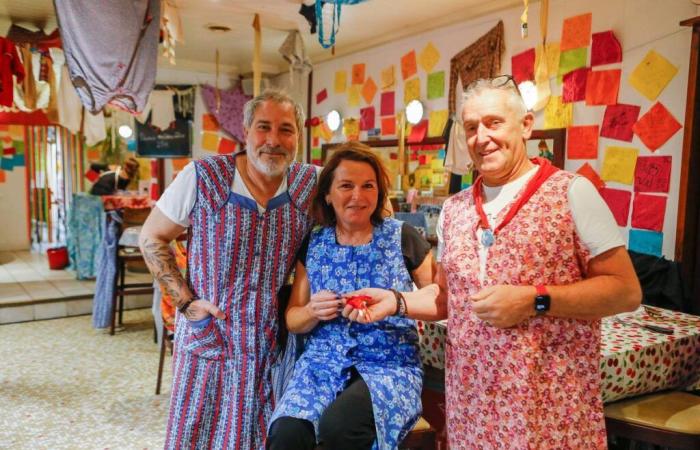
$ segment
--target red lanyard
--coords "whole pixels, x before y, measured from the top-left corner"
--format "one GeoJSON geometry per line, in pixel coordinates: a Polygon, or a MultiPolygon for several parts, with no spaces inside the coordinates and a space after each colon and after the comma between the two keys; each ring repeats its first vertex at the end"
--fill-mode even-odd
{"type": "MultiPolygon", "coordinates": [[[[548,159],[536,157],[531,160],[535,164],[540,166],[537,172],[528,182],[524,191],[517,201],[513,203],[502,222],[496,226],[492,233],[492,237],[496,235],[502,228],[506,226],[523,206],[546,180],[559,169],[552,165],[548,159]]],[[[483,176],[479,176],[475,182],[473,188],[473,192],[475,207],[480,219],[479,226],[483,230],[490,230],[490,226],[483,208],[483,176]]]]}

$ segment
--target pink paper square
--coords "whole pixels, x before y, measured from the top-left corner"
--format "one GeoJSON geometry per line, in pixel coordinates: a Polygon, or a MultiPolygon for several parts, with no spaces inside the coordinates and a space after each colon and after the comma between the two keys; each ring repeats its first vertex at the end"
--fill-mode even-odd
{"type": "Polygon", "coordinates": [[[661,232],[663,229],[663,225],[667,200],[667,196],[652,195],[639,193],[636,194],[633,202],[632,225],[633,228],[643,229],[661,232]]]}
{"type": "Polygon", "coordinates": [[[628,191],[608,188],[603,188],[599,190],[602,197],[609,207],[616,221],[619,226],[627,226],[629,214],[630,204],[632,193],[628,191]]]}

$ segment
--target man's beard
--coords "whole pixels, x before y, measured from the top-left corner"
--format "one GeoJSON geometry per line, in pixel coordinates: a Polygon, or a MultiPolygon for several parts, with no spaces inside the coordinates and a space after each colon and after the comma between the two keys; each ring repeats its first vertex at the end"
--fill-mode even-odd
{"type": "Polygon", "coordinates": [[[271,148],[264,146],[247,153],[248,159],[258,171],[268,176],[274,177],[282,175],[286,170],[291,162],[291,159],[288,153],[283,149],[279,147],[271,148]],[[283,156],[283,161],[271,159],[263,161],[261,156],[261,152],[279,154],[283,156]]]}

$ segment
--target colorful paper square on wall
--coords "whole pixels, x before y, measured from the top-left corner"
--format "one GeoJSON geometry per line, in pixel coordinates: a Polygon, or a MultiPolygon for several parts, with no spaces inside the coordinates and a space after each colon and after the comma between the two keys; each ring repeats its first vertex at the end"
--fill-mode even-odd
{"type": "Polygon", "coordinates": [[[667,200],[667,196],[654,195],[639,193],[635,195],[633,203],[633,208],[631,226],[635,228],[661,232],[663,228],[667,200]]]}
{"type": "Polygon", "coordinates": [[[672,161],[672,156],[641,156],[637,158],[635,173],[635,179],[634,190],[637,192],[654,192],[667,193],[669,192],[672,161]]]}
{"type": "Polygon", "coordinates": [[[536,56],[535,49],[532,48],[511,57],[511,67],[512,75],[516,83],[518,84],[524,81],[534,80],[535,56],[536,56]]]}
{"type": "Polygon", "coordinates": [[[327,90],[324,88],[316,94],[316,104],[320,104],[321,103],[328,97],[327,90]]]}
{"type": "Polygon", "coordinates": [[[339,94],[345,93],[347,88],[347,75],[346,71],[338,71],[335,73],[334,88],[334,93],[339,94]]]}
{"type": "Polygon", "coordinates": [[[605,65],[607,64],[618,63],[622,61],[622,49],[620,44],[612,30],[597,33],[593,33],[592,37],[591,54],[591,66],[605,65]]]}
{"type": "Polygon", "coordinates": [[[412,79],[408,80],[404,83],[404,104],[408,104],[411,101],[415,99],[420,99],[420,79],[417,77],[412,79]]]}
{"type": "Polygon", "coordinates": [[[544,115],[544,129],[566,128],[572,124],[573,120],[573,109],[571,103],[563,103],[561,96],[551,96],[550,99],[545,108],[544,115]]]}
{"type": "Polygon", "coordinates": [[[428,136],[431,137],[442,136],[445,126],[447,122],[448,114],[448,110],[438,110],[436,111],[431,111],[429,117],[429,125],[428,136]]]}
{"type": "Polygon", "coordinates": [[[201,148],[206,151],[216,152],[218,148],[219,137],[218,133],[204,131],[206,132],[202,132],[201,141],[201,148]]]}
{"type": "Polygon", "coordinates": [[[352,67],[352,85],[362,85],[365,80],[365,66],[364,62],[359,64],[354,64],[352,67]]]}
{"type": "Polygon", "coordinates": [[[384,91],[394,89],[395,85],[394,65],[392,65],[381,71],[381,90],[384,91]]]}
{"type": "Polygon", "coordinates": [[[591,39],[591,33],[592,13],[587,13],[576,16],[567,18],[563,22],[561,44],[562,51],[589,46],[591,39]]]}
{"type": "Polygon", "coordinates": [[[355,118],[345,118],[343,121],[343,134],[347,140],[359,140],[360,129],[359,126],[359,121],[355,118]]]}
{"type": "Polygon", "coordinates": [[[423,49],[419,54],[418,59],[419,63],[423,69],[426,73],[430,73],[438,62],[440,58],[440,53],[436,47],[430,41],[423,49]]]}
{"type": "Polygon", "coordinates": [[[629,244],[628,246],[629,250],[637,252],[662,257],[663,233],[651,231],[643,230],[630,229],[629,234],[629,244]]]}
{"type": "Polygon", "coordinates": [[[605,183],[600,177],[593,167],[586,161],[577,171],[577,173],[583,176],[589,180],[599,190],[605,187],[605,183]]]}
{"type": "Polygon", "coordinates": [[[601,178],[606,181],[612,181],[624,184],[632,185],[634,181],[634,173],[638,151],[636,148],[616,147],[607,147],[605,154],[601,174],[601,178]]]}
{"type": "Polygon", "coordinates": [[[643,115],[633,127],[633,131],[642,141],[649,150],[654,151],[666,143],[682,126],[664,106],[659,101],[652,106],[648,112],[643,115]]]}
{"type": "Polygon", "coordinates": [[[348,92],[348,106],[352,107],[356,107],[360,105],[361,93],[362,85],[354,84],[349,87],[348,92]]]}
{"type": "Polygon", "coordinates": [[[217,132],[219,131],[219,125],[214,115],[210,114],[202,114],[202,130],[206,131],[217,132]]]}
{"type": "Polygon", "coordinates": [[[588,74],[586,86],[586,105],[612,105],[617,104],[618,93],[619,89],[621,73],[621,69],[612,69],[608,70],[592,71],[588,74]]]}
{"type": "Polygon", "coordinates": [[[444,97],[445,79],[445,71],[439,71],[428,75],[427,86],[427,96],[429,100],[438,99],[444,97]]]}
{"type": "Polygon", "coordinates": [[[396,134],[396,121],[394,115],[389,117],[383,117],[381,120],[381,132],[382,136],[390,136],[396,134]]]}
{"type": "Polygon", "coordinates": [[[403,80],[407,80],[416,74],[417,72],[416,55],[414,50],[410,51],[401,57],[401,66],[402,76],[403,80]]]}
{"type": "Polygon", "coordinates": [[[567,129],[567,158],[572,159],[597,159],[598,155],[598,135],[599,129],[598,125],[592,125],[588,126],[572,126],[567,129]]]}
{"type": "Polygon", "coordinates": [[[580,68],[563,75],[562,97],[562,101],[566,103],[575,102],[585,100],[586,90],[586,83],[588,74],[591,70],[587,68],[580,68]]]}
{"type": "Polygon", "coordinates": [[[395,112],[395,92],[392,91],[388,92],[382,92],[380,100],[380,116],[393,115],[395,112]]]}
{"type": "Polygon", "coordinates": [[[371,107],[362,108],[360,111],[361,118],[360,119],[360,130],[364,131],[375,128],[375,111],[374,107],[370,106],[371,107]]]}
{"type": "Polygon", "coordinates": [[[619,104],[615,105],[608,105],[605,111],[600,136],[630,142],[633,140],[633,126],[637,121],[640,110],[640,107],[635,105],[619,104]]]}
{"type": "Polygon", "coordinates": [[[563,75],[577,69],[582,68],[587,66],[587,48],[582,48],[564,51],[560,52],[558,73],[560,81],[563,75]]]}
{"type": "Polygon", "coordinates": [[[374,81],[371,77],[368,77],[363,86],[362,91],[362,95],[364,99],[367,104],[372,104],[375,95],[377,91],[377,87],[374,81]]]}
{"type": "Polygon", "coordinates": [[[233,140],[223,137],[220,140],[217,149],[218,154],[229,154],[233,153],[236,149],[236,144],[233,140]]]}
{"type": "Polygon", "coordinates": [[[610,209],[618,225],[619,226],[623,227],[627,226],[628,222],[632,193],[628,191],[608,188],[603,188],[599,190],[602,197],[610,209]]]}
{"type": "Polygon", "coordinates": [[[659,95],[678,72],[678,68],[661,55],[653,50],[650,50],[642,61],[636,67],[630,75],[629,82],[635,89],[651,101],[656,100],[659,95]]]}

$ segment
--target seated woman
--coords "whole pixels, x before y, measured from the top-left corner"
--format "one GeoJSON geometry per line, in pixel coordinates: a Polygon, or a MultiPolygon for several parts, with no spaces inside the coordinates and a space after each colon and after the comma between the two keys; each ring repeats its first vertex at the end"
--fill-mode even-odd
{"type": "Polygon", "coordinates": [[[346,301],[342,296],[358,289],[372,287],[410,291],[412,282],[422,286],[431,283],[433,262],[429,244],[409,225],[385,216],[384,209],[389,181],[383,165],[366,145],[352,142],[338,146],[321,173],[317,193],[313,201],[313,211],[322,227],[313,230],[300,251],[290,302],[286,312],[287,326],[292,333],[308,333],[304,352],[298,360],[286,390],[273,413],[267,444],[267,449],[315,449],[317,441],[327,450],[395,449],[419,418],[421,406],[422,370],[415,322],[398,314],[375,323],[363,324],[340,316],[346,301]]]}

